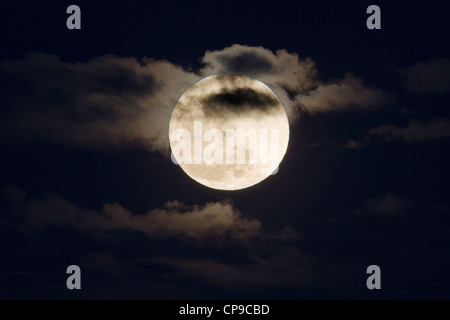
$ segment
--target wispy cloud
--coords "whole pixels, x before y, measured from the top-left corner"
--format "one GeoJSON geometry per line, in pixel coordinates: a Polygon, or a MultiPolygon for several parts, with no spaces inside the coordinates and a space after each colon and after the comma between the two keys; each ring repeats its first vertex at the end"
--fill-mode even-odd
{"type": "Polygon", "coordinates": [[[265,257],[257,256],[249,257],[249,260],[244,263],[234,263],[226,262],[205,258],[188,259],[184,258],[158,258],[157,262],[165,265],[177,268],[183,276],[195,277],[208,282],[231,288],[238,286],[246,288],[250,287],[254,289],[266,286],[282,286],[286,288],[291,288],[308,283],[308,278],[312,273],[314,262],[311,258],[301,254],[298,250],[291,249],[286,252],[271,253],[265,257]]]}
{"type": "Polygon", "coordinates": [[[0,121],[1,139],[5,141],[40,141],[94,147],[140,143],[151,150],[169,154],[168,127],[172,110],[182,93],[201,78],[215,73],[232,73],[248,75],[264,82],[271,87],[283,103],[290,121],[294,122],[302,111],[311,113],[347,110],[353,108],[369,109],[383,103],[384,95],[379,89],[366,87],[361,79],[347,74],[343,79],[332,82],[322,83],[314,61],[310,58],[300,58],[297,53],[290,53],[283,49],[274,52],[265,48],[234,44],[221,50],[207,51],[200,60],[202,65],[199,70],[191,71],[165,60],[126,58],[109,55],[99,57],[83,63],[68,63],[53,55],[41,53],[33,53],[20,60],[7,60],[0,63],[0,102],[2,106],[0,121]]]}
{"type": "Polygon", "coordinates": [[[233,46],[219,50],[206,53],[201,60],[207,66],[201,70],[202,74],[230,72],[249,75],[254,77],[268,84],[278,96],[285,107],[290,120],[294,122],[301,112],[316,113],[320,112],[339,111],[360,108],[368,110],[385,102],[388,97],[379,89],[366,87],[361,79],[348,73],[343,79],[325,83],[321,81],[314,60],[307,58],[301,59],[297,53],[290,53],[285,50],[277,50],[275,53],[262,47],[252,47],[240,45],[233,46]]]}
{"type": "Polygon", "coordinates": [[[245,218],[229,201],[215,202],[209,202],[203,205],[187,205],[177,201],[169,201],[163,207],[150,210],[144,214],[136,214],[116,203],[110,204],[103,204],[101,211],[92,210],[78,206],[54,194],[50,193],[40,199],[29,198],[26,194],[15,188],[10,187],[4,193],[11,203],[11,214],[14,220],[21,220],[20,224],[27,228],[36,229],[51,225],[64,225],[86,230],[132,230],[139,231],[151,236],[163,237],[178,236],[201,239],[211,236],[229,236],[238,239],[242,239],[258,235],[262,225],[258,220],[245,218]]]}
{"type": "Polygon", "coordinates": [[[402,216],[406,213],[414,208],[414,204],[408,199],[389,193],[385,195],[378,198],[368,198],[364,205],[364,209],[357,212],[367,215],[387,216],[398,217],[402,216]]]}
{"type": "Polygon", "coordinates": [[[447,59],[436,59],[425,62],[418,62],[411,66],[401,70],[401,74],[405,77],[404,87],[408,90],[417,94],[438,94],[450,92],[450,61],[447,59]]]}
{"type": "Polygon", "coordinates": [[[401,141],[405,143],[418,143],[432,141],[450,137],[450,120],[448,119],[438,117],[427,121],[412,119],[410,119],[407,126],[399,126],[391,124],[385,124],[371,129],[366,133],[362,139],[349,139],[346,144],[346,147],[352,149],[359,149],[375,142],[379,142],[380,138],[382,142],[401,141]]]}
{"type": "Polygon", "coordinates": [[[147,59],[140,61],[134,58],[121,58],[109,55],[93,59],[85,63],[68,63],[62,61],[56,56],[41,53],[29,54],[24,60],[10,60],[0,63],[0,74],[2,105],[1,129],[3,138],[10,140],[40,140],[91,146],[116,145],[137,141],[143,143],[153,150],[162,151],[168,150],[167,133],[170,114],[178,96],[200,77],[188,72],[182,68],[166,61],[158,61],[147,59]]]}
{"type": "Polygon", "coordinates": [[[387,124],[371,129],[368,133],[369,135],[382,137],[387,140],[398,139],[407,143],[431,141],[450,136],[450,119],[437,118],[427,121],[421,121],[413,119],[410,120],[407,127],[403,127],[387,124]]]}
{"type": "Polygon", "coordinates": [[[345,78],[335,83],[321,84],[315,89],[304,95],[297,95],[296,100],[299,104],[301,109],[310,113],[317,113],[333,111],[338,111],[348,109],[369,109],[381,105],[387,98],[380,89],[366,87],[363,83],[362,79],[356,77],[348,73],[345,78]]]}

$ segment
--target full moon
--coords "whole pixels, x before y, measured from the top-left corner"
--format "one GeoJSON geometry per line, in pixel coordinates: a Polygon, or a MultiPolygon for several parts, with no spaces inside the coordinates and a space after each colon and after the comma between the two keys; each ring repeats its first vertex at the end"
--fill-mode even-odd
{"type": "Polygon", "coordinates": [[[260,81],[246,76],[227,74],[220,74],[207,77],[197,82],[180,97],[172,113],[169,126],[169,137],[172,154],[172,160],[178,164],[187,175],[199,183],[211,188],[222,190],[237,190],[247,188],[258,183],[277,172],[278,167],[286,152],[289,139],[289,125],[285,110],[279,99],[269,87],[260,81]]]}

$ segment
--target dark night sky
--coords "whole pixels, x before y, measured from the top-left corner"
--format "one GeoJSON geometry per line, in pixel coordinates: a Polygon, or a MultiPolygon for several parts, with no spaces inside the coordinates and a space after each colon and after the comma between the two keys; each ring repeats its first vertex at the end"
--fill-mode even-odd
{"type": "Polygon", "coordinates": [[[0,6],[0,99],[0,299],[103,299],[431,299],[449,299],[450,271],[449,161],[450,125],[450,50],[448,32],[448,3],[441,1],[345,1],[225,1],[154,1],[112,2],[105,5],[91,1],[24,2],[8,1],[0,6]],[[204,75],[227,71],[239,72],[260,79],[289,99],[290,142],[279,172],[252,188],[231,192],[209,189],[190,179],[168,156],[165,125],[179,95],[204,75]],[[78,264],[82,271],[82,290],[70,291],[66,288],[66,266],[78,264]],[[366,268],[373,263],[381,267],[382,290],[366,289],[366,268]],[[81,30],[66,29],[66,8],[72,3],[81,6],[81,30]],[[366,8],[373,3],[381,6],[381,30],[366,29],[366,8]],[[217,217],[209,223],[198,216],[205,212],[217,217]],[[297,66],[301,72],[288,79],[297,66]],[[230,218],[222,226],[220,217],[230,218]],[[139,126],[147,118],[149,125],[139,126]]]}

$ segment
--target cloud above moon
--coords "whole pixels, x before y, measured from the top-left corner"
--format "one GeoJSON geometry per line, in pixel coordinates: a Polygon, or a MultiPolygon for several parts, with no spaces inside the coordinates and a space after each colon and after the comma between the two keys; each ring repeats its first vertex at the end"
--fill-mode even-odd
{"type": "MultiPolygon", "coordinates": [[[[190,71],[169,61],[146,58],[121,57],[106,55],[84,62],[71,63],[63,61],[56,56],[43,53],[33,53],[20,60],[6,60],[0,63],[0,102],[2,106],[0,113],[0,136],[3,141],[16,141],[31,142],[38,141],[98,148],[138,143],[153,151],[169,154],[168,127],[171,112],[180,96],[193,84],[205,76],[220,73],[244,74],[266,83],[277,95],[285,107],[290,123],[295,122],[301,112],[311,113],[347,110],[351,107],[368,110],[382,103],[383,93],[379,89],[366,87],[360,78],[347,76],[342,80],[324,83],[319,80],[319,72],[312,58],[301,59],[297,53],[290,53],[283,49],[273,52],[269,49],[236,44],[224,49],[206,52],[200,60],[202,67],[198,70],[190,71]]],[[[218,93],[203,102],[211,107],[216,102],[230,102],[238,109],[242,105],[233,101],[244,101],[243,105],[252,104],[263,110],[270,105],[271,100],[255,94],[250,89],[218,93]]]]}
{"type": "Polygon", "coordinates": [[[304,92],[319,84],[318,77],[318,70],[316,69],[315,62],[310,58],[300,59],[298,54],[294,53],[289,53],[284,49],[274,52],[260,46],[250,46],[234,44],[230,47],[214,51],[207,51],[200,61],[206,66],[200,70],[202,75],[207,75],[221,73],[233,73],[250,76],[259,80],[267,84],[275,85],[292,91],[298,93],[304,92]]]}

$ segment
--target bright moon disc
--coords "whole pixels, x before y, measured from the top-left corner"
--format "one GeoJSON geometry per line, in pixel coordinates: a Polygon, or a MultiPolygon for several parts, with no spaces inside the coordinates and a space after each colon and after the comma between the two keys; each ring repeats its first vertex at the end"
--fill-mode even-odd
{"type": "Polygon", "coordinates": [[[255,185],[277,171],[279,165],[286,151],[289,138],[289,126],[286,113],[280,101],[270,88],[260,81],[245,76],[225,74],[220,74],[207,77],[197,82],[180,97],[172,113],[169,126],[169,137],[173,160],[180,165],[184,172],[194,180],[208,187],[223,190],[236,190],[245,188],[255,185]]]}

